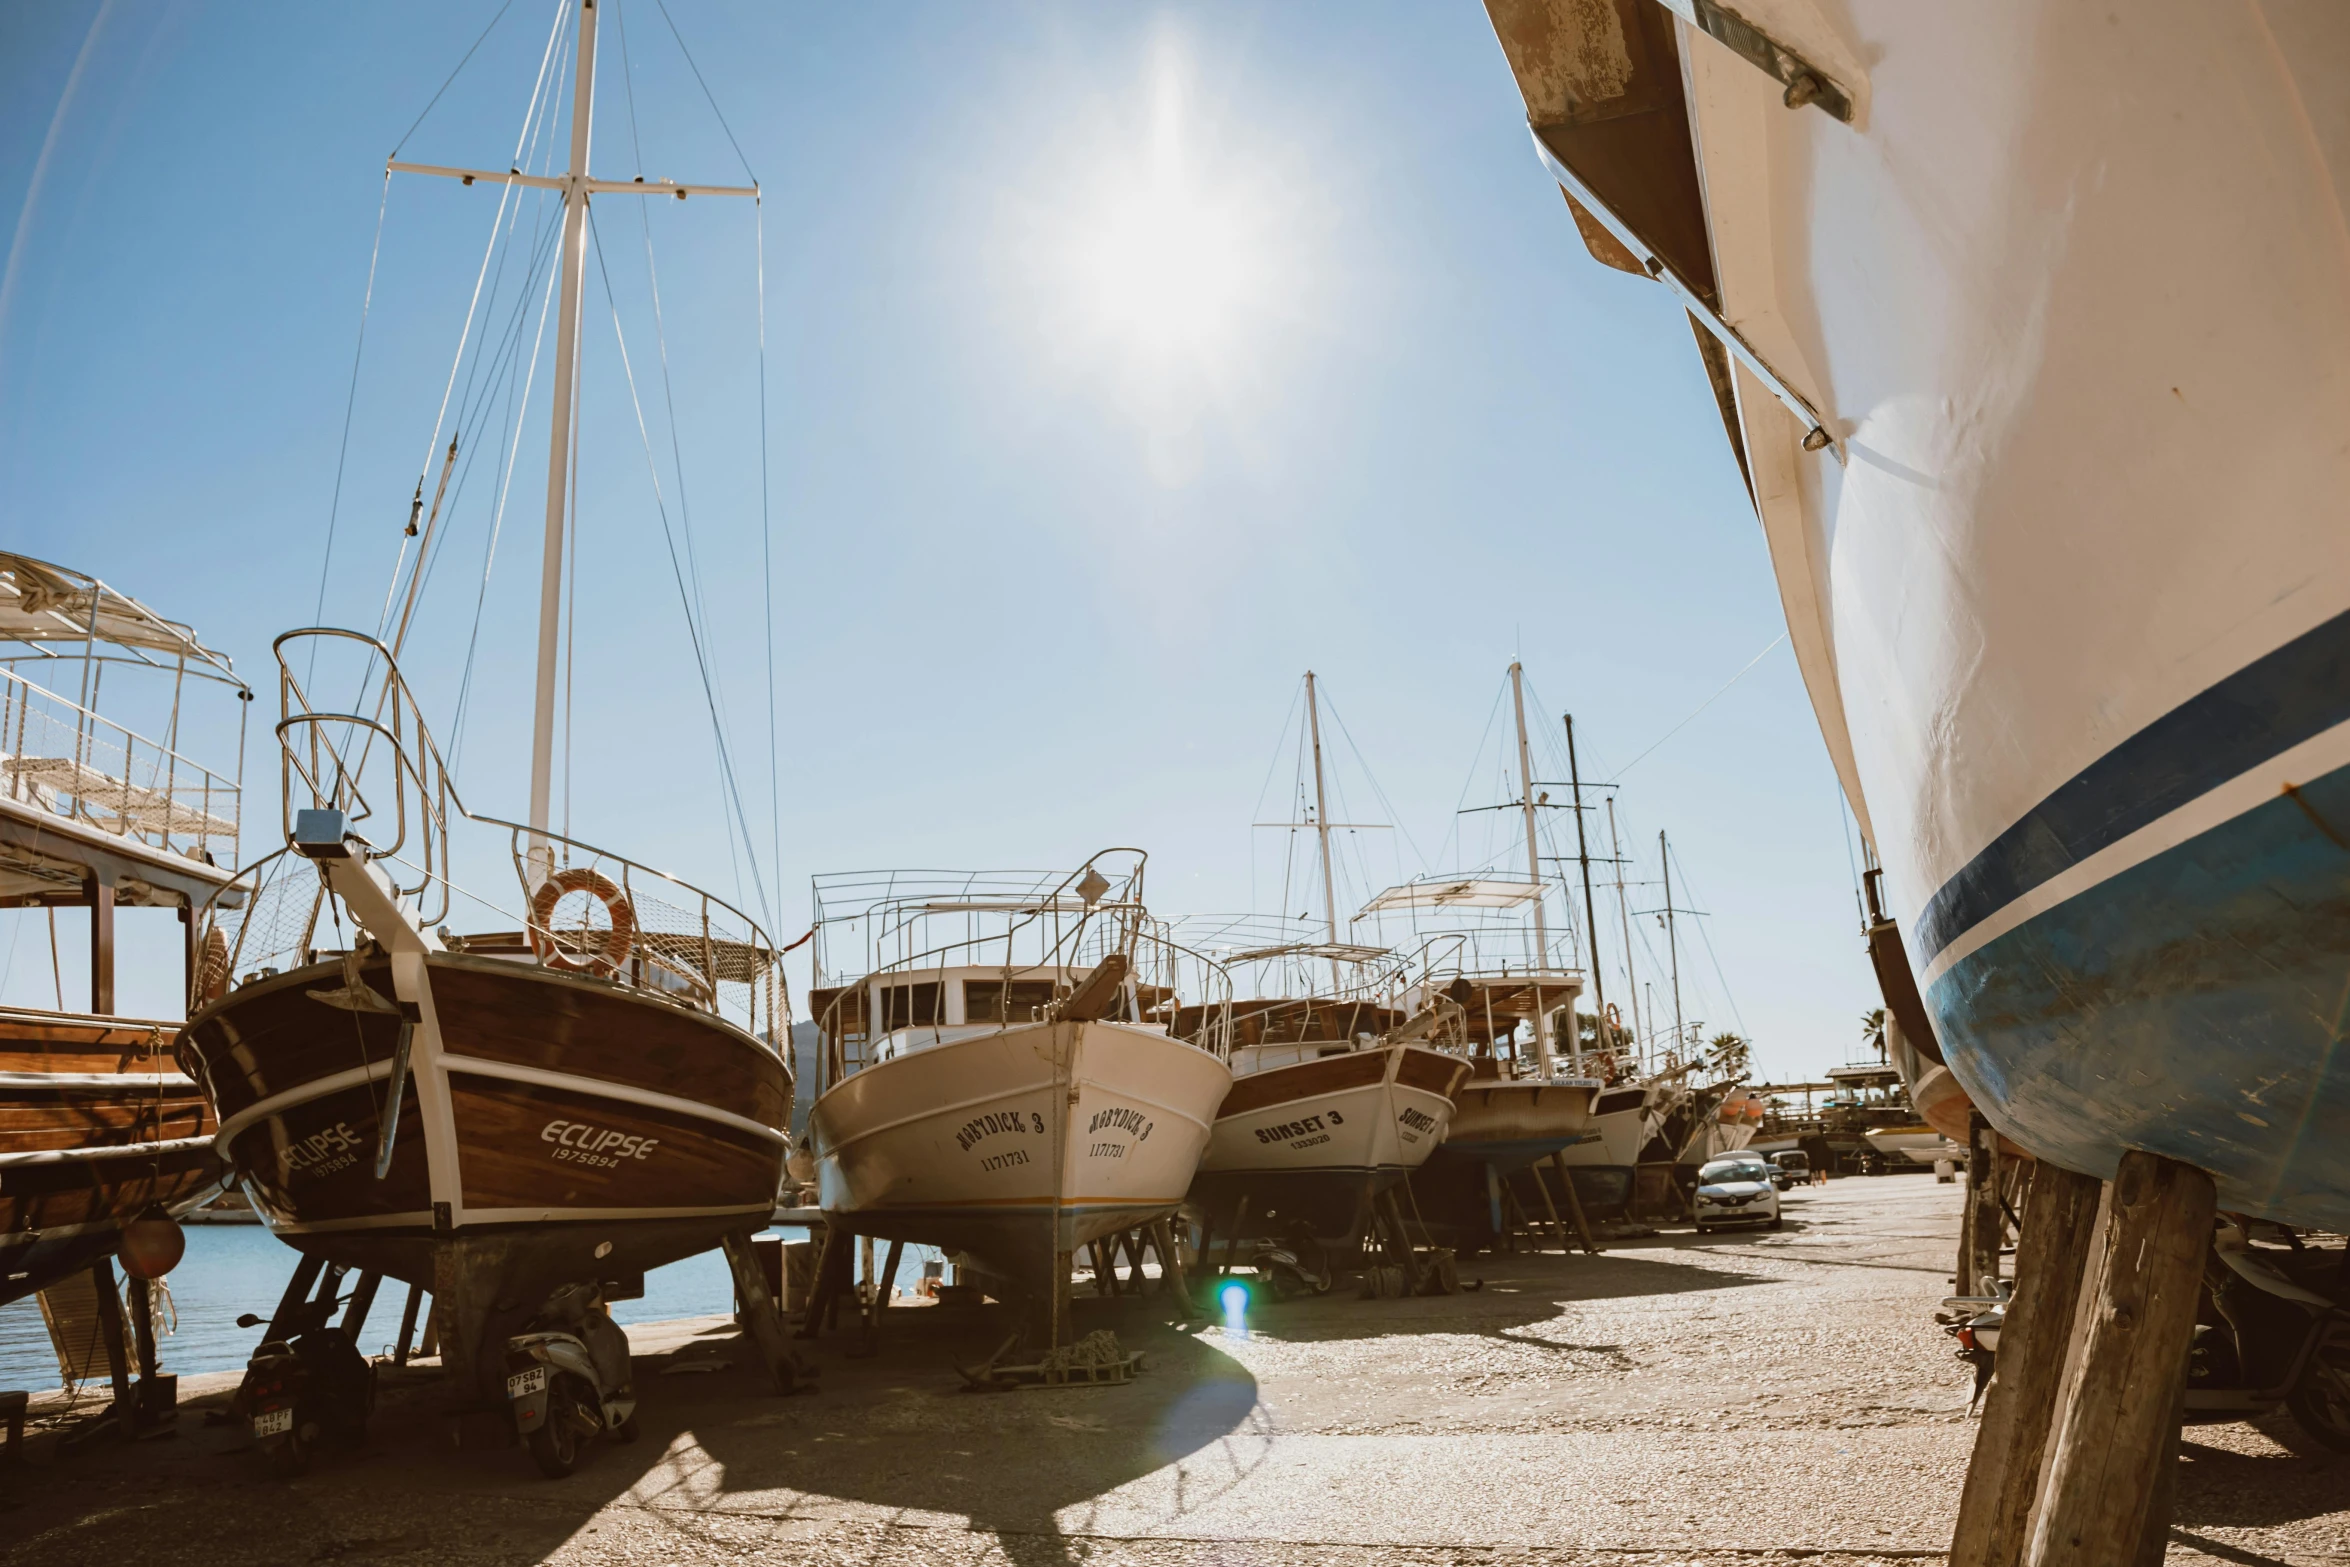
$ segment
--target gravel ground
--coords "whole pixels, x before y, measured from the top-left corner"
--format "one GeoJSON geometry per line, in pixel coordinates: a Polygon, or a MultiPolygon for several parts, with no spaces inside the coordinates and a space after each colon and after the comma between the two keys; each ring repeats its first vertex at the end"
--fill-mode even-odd
{"type": "MultiPolygon", "coordinates": [[[[818,1343],[823,1390],[784,1401],[756,1390],[729,1324],[709,1320],[635,1328],[645,1440],[598,1447],[570,1480],[544,1482],[520,1451],[458,1453],[445,1444],[432,1372],[392,1373],[366,1449],[324,1455],[304,1479],[267,1480],[235,1428],[205,1423],[235,1378],[188,1379],[175,1437],[60,1457],[51,1431],[35,1436],[31,1467],[0,1473],[0,1544],[13,1567],[48,1563],[491,1562],[1131,1563],[1145,1567],[1351,1567],[1354,1563],[1889,1562],[1941,1556],[1970,1442],[1969,1374],[1930,1320],[1956,1244],[1958,1189],[1908,1175],[1791,1193],[1784,1231],[1620,1242],[1602,1256],[1481,1258],[1463,1269],[1483,1287],[1450,1299],[1368,1302],[1340,1296],[1261,1309],[1246,1329],[1175,1330],[1134,1301],[1080,1302],[1078,1327],[1112,1326],[1151,1363],[1128,1387],[988,1396],[963,1392],[951,1364],[981,1359],[1006,1330],[995,1311],[894,1311],[879,1356],[851,1360],[838,1336],[818,1343]],[[676,1352],[733,1361],[717,1375],[659,1376],[676,1352]]],[[[2285,1420],[2189,1429],[2171,1561],[2350,1562],[2350,1462],[2310,1445],[2285,1420]]]]}

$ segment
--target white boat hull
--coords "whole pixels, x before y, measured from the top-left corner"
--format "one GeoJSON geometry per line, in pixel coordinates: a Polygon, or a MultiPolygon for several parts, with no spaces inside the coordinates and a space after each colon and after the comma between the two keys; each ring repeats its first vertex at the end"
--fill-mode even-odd
{"type": "Polygon", "coordinates": [[[1250,1202],[1245,1227],[1252,1233],[1280,1234],[1301,1225],[1321,1240],[1356,1238],[1369,1218],[1372,1199],[1419,1168],[1446,1136],[1455,1108],[1447,1091],[1468,1069],[1460,1058],[1411,1045],[1380,1050],[1349,1052],[1239,1076],[1220,1107],[1209,1144],[1191,1186],[1189,1204],[1223,1232],[1239,1222],[1241,1200],[1250,1202]]]}
{"type": "MultiPolygon", "coordinates": [[[[2024,1149],[2103,1177],[2134,1147],[2210,1170],[2224,1209],[2340,1230],[2350,1219],[2349,1068],[2339,1046],[2350,946],[2350,261],[2350,120],[2338,108],[2350,68],[2350,8],[2153,0],[2118,13],[2056,0],[1856,0],[1838,7],[1772,4],[1750,13],[1841,86],[1853,116],[1786,107],[1784,83],[1683,23],[1649,86],[1685,103],[1653,150],[1694,159],[1695,245],[1674,263],[1711,272],[1721,316],[1822,422],[1818,440],[1749,366],[1728,366],[1734,431],[1777,574],[1792,645],[1843,786],[1881,860],[1949,1066],[1984,1114],[2024,1149]]],[[[1551,81],[1581,68],[1566,39],[1595,8],[1531,0],[1498,8],[1537,133],[1575,159],[1580,126],[1610,113],[1551,81]]]]}
{"type": "Polygon", "coordinates": [[[964,1254],[983,1272],[1040,1289],[1051,1276],[1056,1253],[1171,1213],[1181,1202],[1205,1148],[1216,1109],[1231,1085],[1230,1070],[1214,1055],[1151,1028],[1099,1021],[1025,1024],[910,1051],[861,1069],[824,1094],[810,1112],[820,1202],[828,1221],[851,1233],[929,1244],[964,1254]]]}

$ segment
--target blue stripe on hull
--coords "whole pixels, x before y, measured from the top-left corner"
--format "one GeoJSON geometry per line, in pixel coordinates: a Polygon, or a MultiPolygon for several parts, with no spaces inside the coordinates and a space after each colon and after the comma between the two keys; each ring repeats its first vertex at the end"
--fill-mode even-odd
{"type": "Polygon", "coordinates": [[[2065,901],[1954,964],[1928,992],[1952,1070],[2008,1135],[2063,1165],[2109,1178],[2126,1148],[2179,1158],[2215,1174],[2222,1208],[2337,1231],[2350,1225],[2350,1054],[2341,1049],[2350,1008],[2350,769],[2342,769],[2243,814],[2065,901]]]}

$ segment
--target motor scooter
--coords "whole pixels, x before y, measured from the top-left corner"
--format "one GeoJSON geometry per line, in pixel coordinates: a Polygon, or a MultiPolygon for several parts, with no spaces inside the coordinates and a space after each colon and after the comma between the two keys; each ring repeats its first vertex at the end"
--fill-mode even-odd
{"type": "MultiPolygon", "coordinates": [[[[284,1324],[285,1332],[258,1345],[235,1400],[251,1423],[256,1445],[275,1473],[287,1477],[305,1472],[317,1445],[325,1436],[354,1447],[362,1440],[376,1400],[376,1370],[331,1320],[340,1302],[329,1287],[318,1300],[301,1304],[284,1324]]],[[[239,1327],[261,1326],[264,1319],[248,1312],[237,1319],[239,1327]]]]}
{"type": "MultiPolygon", "coordinates": [[[[2350,1260],[2341,1249],[2306,1247],[2296,1233],[2274,1226],[2284,1245],[2255,1245],[2245,1224],[2224,1220],[2216,1231],[2202,1281],[2184,1395],[2184,1419],[2190,1425],[2254,1418],[2284,1407],[2311,1438],[2335,1450],[2350,1451],[2350,1312],[2341,1301],[2350,1291],[2350,1260]]],[[[2011,1286],[2001,1280],[1994,1296],[1947,1297],[1936,1317],[1958,1342],[1958,1357],[1975,1365],[1978,1398],[1992,1374],[2011,1286]]]]}
{"type": "Polygon", "coordinates": [[[2310,1437],[2334,1450],[2350,1451],[2350,1313],[2341,1302],[2350,1281],[2350,1261],[2341,1250],[2308,1248],[2293,1231],[2278,1229],[2286,1245],[2255,1245],[2245,1224],[2222,1222],[2207,1260],[2185,1392],[2186,1421],[2204,1423],[2250,1418],[2283,1406],[2310,1437]]]}
{"type": "Polygon", "coordinates": [[[507,1394],[515,1427],[543,1474],[559,1479],[573,1473],[585,1444],[608,1432],[622,1442],[634,1442],[639,1435],[627,1337],[605,1311],[599,1284],[575,1284],[555,1290],[522,1332],[506,1340],[507,1394]]]}

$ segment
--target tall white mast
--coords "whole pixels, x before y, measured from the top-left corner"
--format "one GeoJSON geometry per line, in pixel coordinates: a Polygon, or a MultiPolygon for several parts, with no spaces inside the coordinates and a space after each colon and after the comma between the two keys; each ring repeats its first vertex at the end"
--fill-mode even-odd
{"type": "Polygon", "coordinates": [[[594,0],[580,0],[569,165],[563,188],[564,213],[561,286],[552,397],[529,810],[532,871],[542,878],[552,867],[545,834],[550,818],[556,693],[560,641],[566,506],[575,406],[576,361],[581,320],[597,14],[594,0]]]}
{"type": "MultiPolygon", "coordinates": [[[[1319,728],[1315,673],[1310,670],[1305,674],[1316,791],[1316,822],[1325,895],[1327,940],[1334,948],[1336,940],[1334,878],[1331,857],[1323,758],[1319,728]]],[[[1341,982],[1338,962],[1334,954],[1330,959],[1334,1000],[1341,982]]]]}
{"type": "Polygon", "coordinates": [[[552,399],[529,816],[531,863],[542,877],[552,865],[546,835],[550,818],[556,690],[561,640],[566,504],[577,398],[576,367],[582,317],[585,239],[589,197],[598,193],[623,193],[642,198],[717,195],[759,197],[758,186],[716,186],[668,179],[596,180],[589,174],[597,20],[596,0],[580,0],[568,173],[561,176],[531,175],[513,167],[495,171],[387,160],[387,170],[458,179],[468,186],[529,188],[559,192],[564,204],[560,302],[552,399]]]}
{"type": "MultiPolygon", "coordinates": [[[[1526,851],[1530,878],[1534,885],[1535,952],[1533,968],[1538,974],[1548,968],[1547,937],[1530,756],[1523,695],[1522,664],[1515,662],[1509,667],[1516,721],[1526,851]]],[[[1553,1052],[1546,1012],[1537,987],[1534,1023],[1537,1064],[1540,1076],[1547,1081],[1553,1074],[1553,1052]]],[[[1579,1039],[1571,1046],[1580,1072],[1579,1039]]]]}

